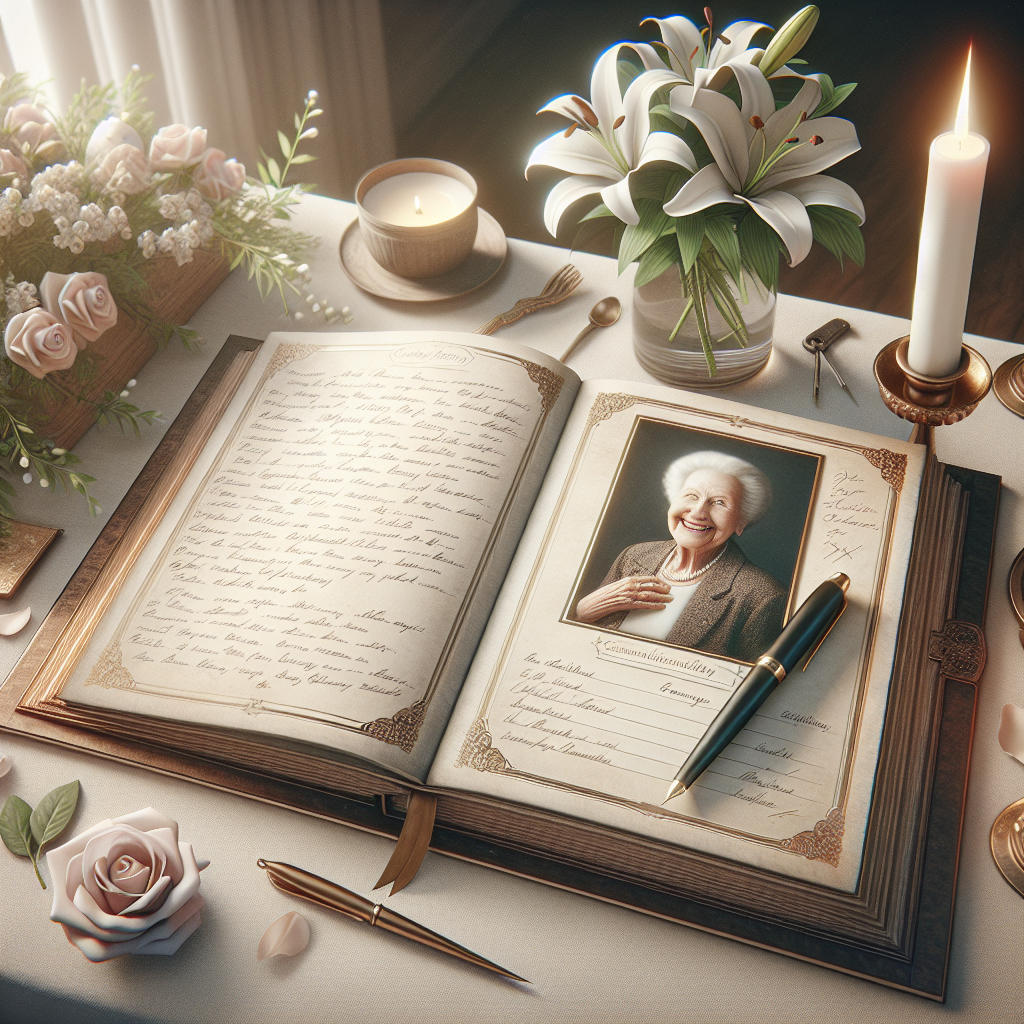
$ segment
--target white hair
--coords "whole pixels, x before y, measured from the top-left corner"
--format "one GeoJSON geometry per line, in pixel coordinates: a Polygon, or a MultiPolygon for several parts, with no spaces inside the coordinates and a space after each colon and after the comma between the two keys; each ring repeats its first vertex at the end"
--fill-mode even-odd
{"type": "Polygon", "coordinates": [[[747,461],[721,452],[708,450],[695,452],[678,458],[669,465],[663,477],[663,486],[670,505],[682,490],[689,476],[699,470],[710,470],[734,477],[741,484],[742,494],[740,512],[744,526],[759,520],[769,509],[773,500],[771,484],[765,473],[747,461]]]}

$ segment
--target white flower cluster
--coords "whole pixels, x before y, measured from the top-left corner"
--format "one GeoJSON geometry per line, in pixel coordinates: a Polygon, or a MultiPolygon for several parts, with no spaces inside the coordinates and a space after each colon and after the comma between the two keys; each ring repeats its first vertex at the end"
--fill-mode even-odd
{"type": "Polygon", "coordinates": [[[85,185],[86,179],[84,167],[76,161],[71,161],[66,164],[53,164],[33,176],[32,181],[32,189],[33,193],[47,185],[59,192],[65,193],[69,192],[80,195],[85,185]]]}
{"type": "Polygon", "coordinates": [[[40,305],[37,295],[37,289],[35,285],[26,281],[13,283],[13,275],[8,280],[8,286],[5,290],[5,296],[8,314],[12,316],[40,305]]]}
{"type": "Polygon", "coordinates": [[[160,197],[159,211],[165,219],[176,222],[175,226],[168,227],[159,236],[149,229],[138,237],[137,243],[146,259],[151,259],[158,253],[172,253],[179,267],[193,259],[193,252],[214,234],[212,221],[213,209],[196,189],[192,188],[185,192],[168,194],[160,197]]]}
{"type": "Polygon", "coordinates": [[[24,210],[22,202],[22,194],[17,188],[7,187],[0,196],[0,236],[16,235],[25,227],[31,226],[34,220],[32,213],[24,210]]]}

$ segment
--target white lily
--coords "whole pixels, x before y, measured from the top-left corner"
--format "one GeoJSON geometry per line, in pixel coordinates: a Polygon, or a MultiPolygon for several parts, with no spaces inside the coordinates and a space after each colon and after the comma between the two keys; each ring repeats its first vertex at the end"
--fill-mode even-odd
{"type": "Polygon", "coordinates": [[[668,56],[668,63],[663,59],[655,48],[646,44],[636,44],[635,48],[647,69],[667,69],[673,71],[687,83],[699,86],[708,85],[722,66],[737,62],[749,63],[763,54],[763,49],[749,46],[754,37],[762,30],[772,30],[768,24],[750,21],[732,22],[718,37],[709,52],[703,34],[692,21],[679,15],[663,19],[649,18],[640,24],[651,22],[658,25],[668,56]]]}
{"type": "Polygon", "coordinates": [[[727,64],[739,86],[743,105],[708,87],[681,84],[671,91],[670,109],[699,129],[715,161],[692,176],[663,208],[667,215],[681,218],[719,203],[747,204],[780,236],[788,251],[791,267],[805,259],[814,240],[807,205],[829,205],[847,210],[864,222],[864,207],[857,193],[846,182],[818,173],[861,148],[852,122],[828,116],[807,120],[821,99],[821,87],[814,77],[808,77],[793,101],[777,111],[769,83],[758,68],[740,60],[727,64]]]}
{"type": "Polygon", "coordinates": [[[631,82],[623,96],[619,91],[617,63],[621,42],[604,52],[597,61],[592,77],[592,101],[571,94],[555,98],[540,110],[562,114],[573,122],[565,133],[560,132],[540,143],[531,154],[525,173],[537,165],[550,166],[571,174],[552,188],[545,203],[544,222],[550,233],[555,236],[561,216],[575,201],[597,193],[611,212],[626,224],[635,225],[640,221],[630,193],[629,180],[636,169],[657,161],[667,161],[695,172],[698,163],[688,145],[672,133],[650,131],[649,105],[657,89],[680,82],[676,72],[661,69],[643,72],[631,82]]]}

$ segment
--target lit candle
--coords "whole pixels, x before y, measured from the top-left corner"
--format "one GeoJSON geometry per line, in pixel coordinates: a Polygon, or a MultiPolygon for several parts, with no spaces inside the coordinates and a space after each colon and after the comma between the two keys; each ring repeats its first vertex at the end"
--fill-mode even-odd
{"type": "Polygon", "coordinates": [[[970,54],[969,50],[963,89],[953,132],[938,136],[931,145],[907,360],[912,370],[925,376],[942,377],[955,373],[960,360],[981,200],[990,145],[981,135],[968,132],[970,54]]]}
{"type": "Polygon", "coordinates": [[[372,215],[388,223],[400,226],[434,225],[449,220],[469,207],[475,197],[466,185],[450,176],[430,172],[416,171],[392,175],[370,188],[362,199],[363,208],[372,215]]]}

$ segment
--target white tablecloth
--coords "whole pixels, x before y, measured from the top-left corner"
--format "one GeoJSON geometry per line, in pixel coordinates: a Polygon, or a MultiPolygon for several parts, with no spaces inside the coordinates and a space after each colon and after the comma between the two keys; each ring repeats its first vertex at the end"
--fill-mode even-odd
{"type": "MultiPolygon", "coordinates": [[[[1010,562],[1024,544],[1024,425],[990,396],[966,422],[937,431],[940,459],[1002,475],[1004,481],[987,620],[988,661],[980,692],[945,1006],[786,957],[431,853],[415,881],[388,904],[533,981],[526,989],[442,955],[286,897],[272,889],[254,863],[260,857],[294,862],[368,895],[394,844],[346,827],[0,732],[0,748],[15,765],[0,781],[0,801],[15,792],[34,805],[51,788],[78,777],[83,793],[70,835],[100,820],[152,804],[180,822],[181,835],[213,864],[203,875],[204,923],[174,957],[127,957],[102,966],[89,964],[48,918],[51,893],[41,891],[27,862],[0,849],[0,1021],[246,1021],[709,1021],[1021,1021],[1024,960],[1024,902],[1000,877],[989,853],[989,829],[999,810],[1024,794],[1024,767],[1000,751],[996,737],[1000,707],[1009,700],[1024,705],[1024,658],[1005,588],[1010,562]],[[257,939],[272,919],[298,908],[310,922],[313,941],[299,958],[254,962],[257,939]]],[[[337,240],[354,215],[353,205],[312,197],[304,203],[296,225],[324,239],[310,261],[317,291],[338,308],[349,304],[355,319],[326,329],[341,332],[437,327],[470,331],[524,295],[537,293],[550,274],[572,258],[585,280],[573,299],[505,328],[505,336],[557,355],[584,324],[593,302],[616,293],[626,307],[621,322],[590,337],[570,363],[584,376],[650,380],[632,356],[630,318],[631,273],[617,279],[614,261],[511,239],[507,262],[495,280],[468,296],[436,305],[409,305],[374,299],[351,284],[338,265],[337,240]]],[[[906,439],[910,427],[883,408],[872,377],[872,358],[883,345],[908,331],[906,320],[781,295],[772,360],[759,377],[721,393],[737,401],[906,439]],[[811,361],[799,339],[836,314],[848,318],[854,329],[833,352],[859,404],[840,392],[826,369],[820,407],[811,398],[811,361]]],[[[0,603],[0,613],[32,605],[32,626],[16,638],[0,638],[0,677],[7,672],[159,439],[160,428],[127,439],[112,429],[91,432],[77,448],[106,512],[91,519],[81,498],[42,494],[37,485],[19,486],[21,517],[67,530],[14,600],[0,603]]],[[[262,338],[275,329],[321,329],[309,315],[300,325],[285,319],[237,270],[190,322],[208,341],[199,356],[171,347],[147,365],[132,396],[142,408],[159,408],[172,420],[215,352],[230,333],[262,338]]],[[[991,339],[969,338],[994,367],[1020,349],[991,339]]]]}

